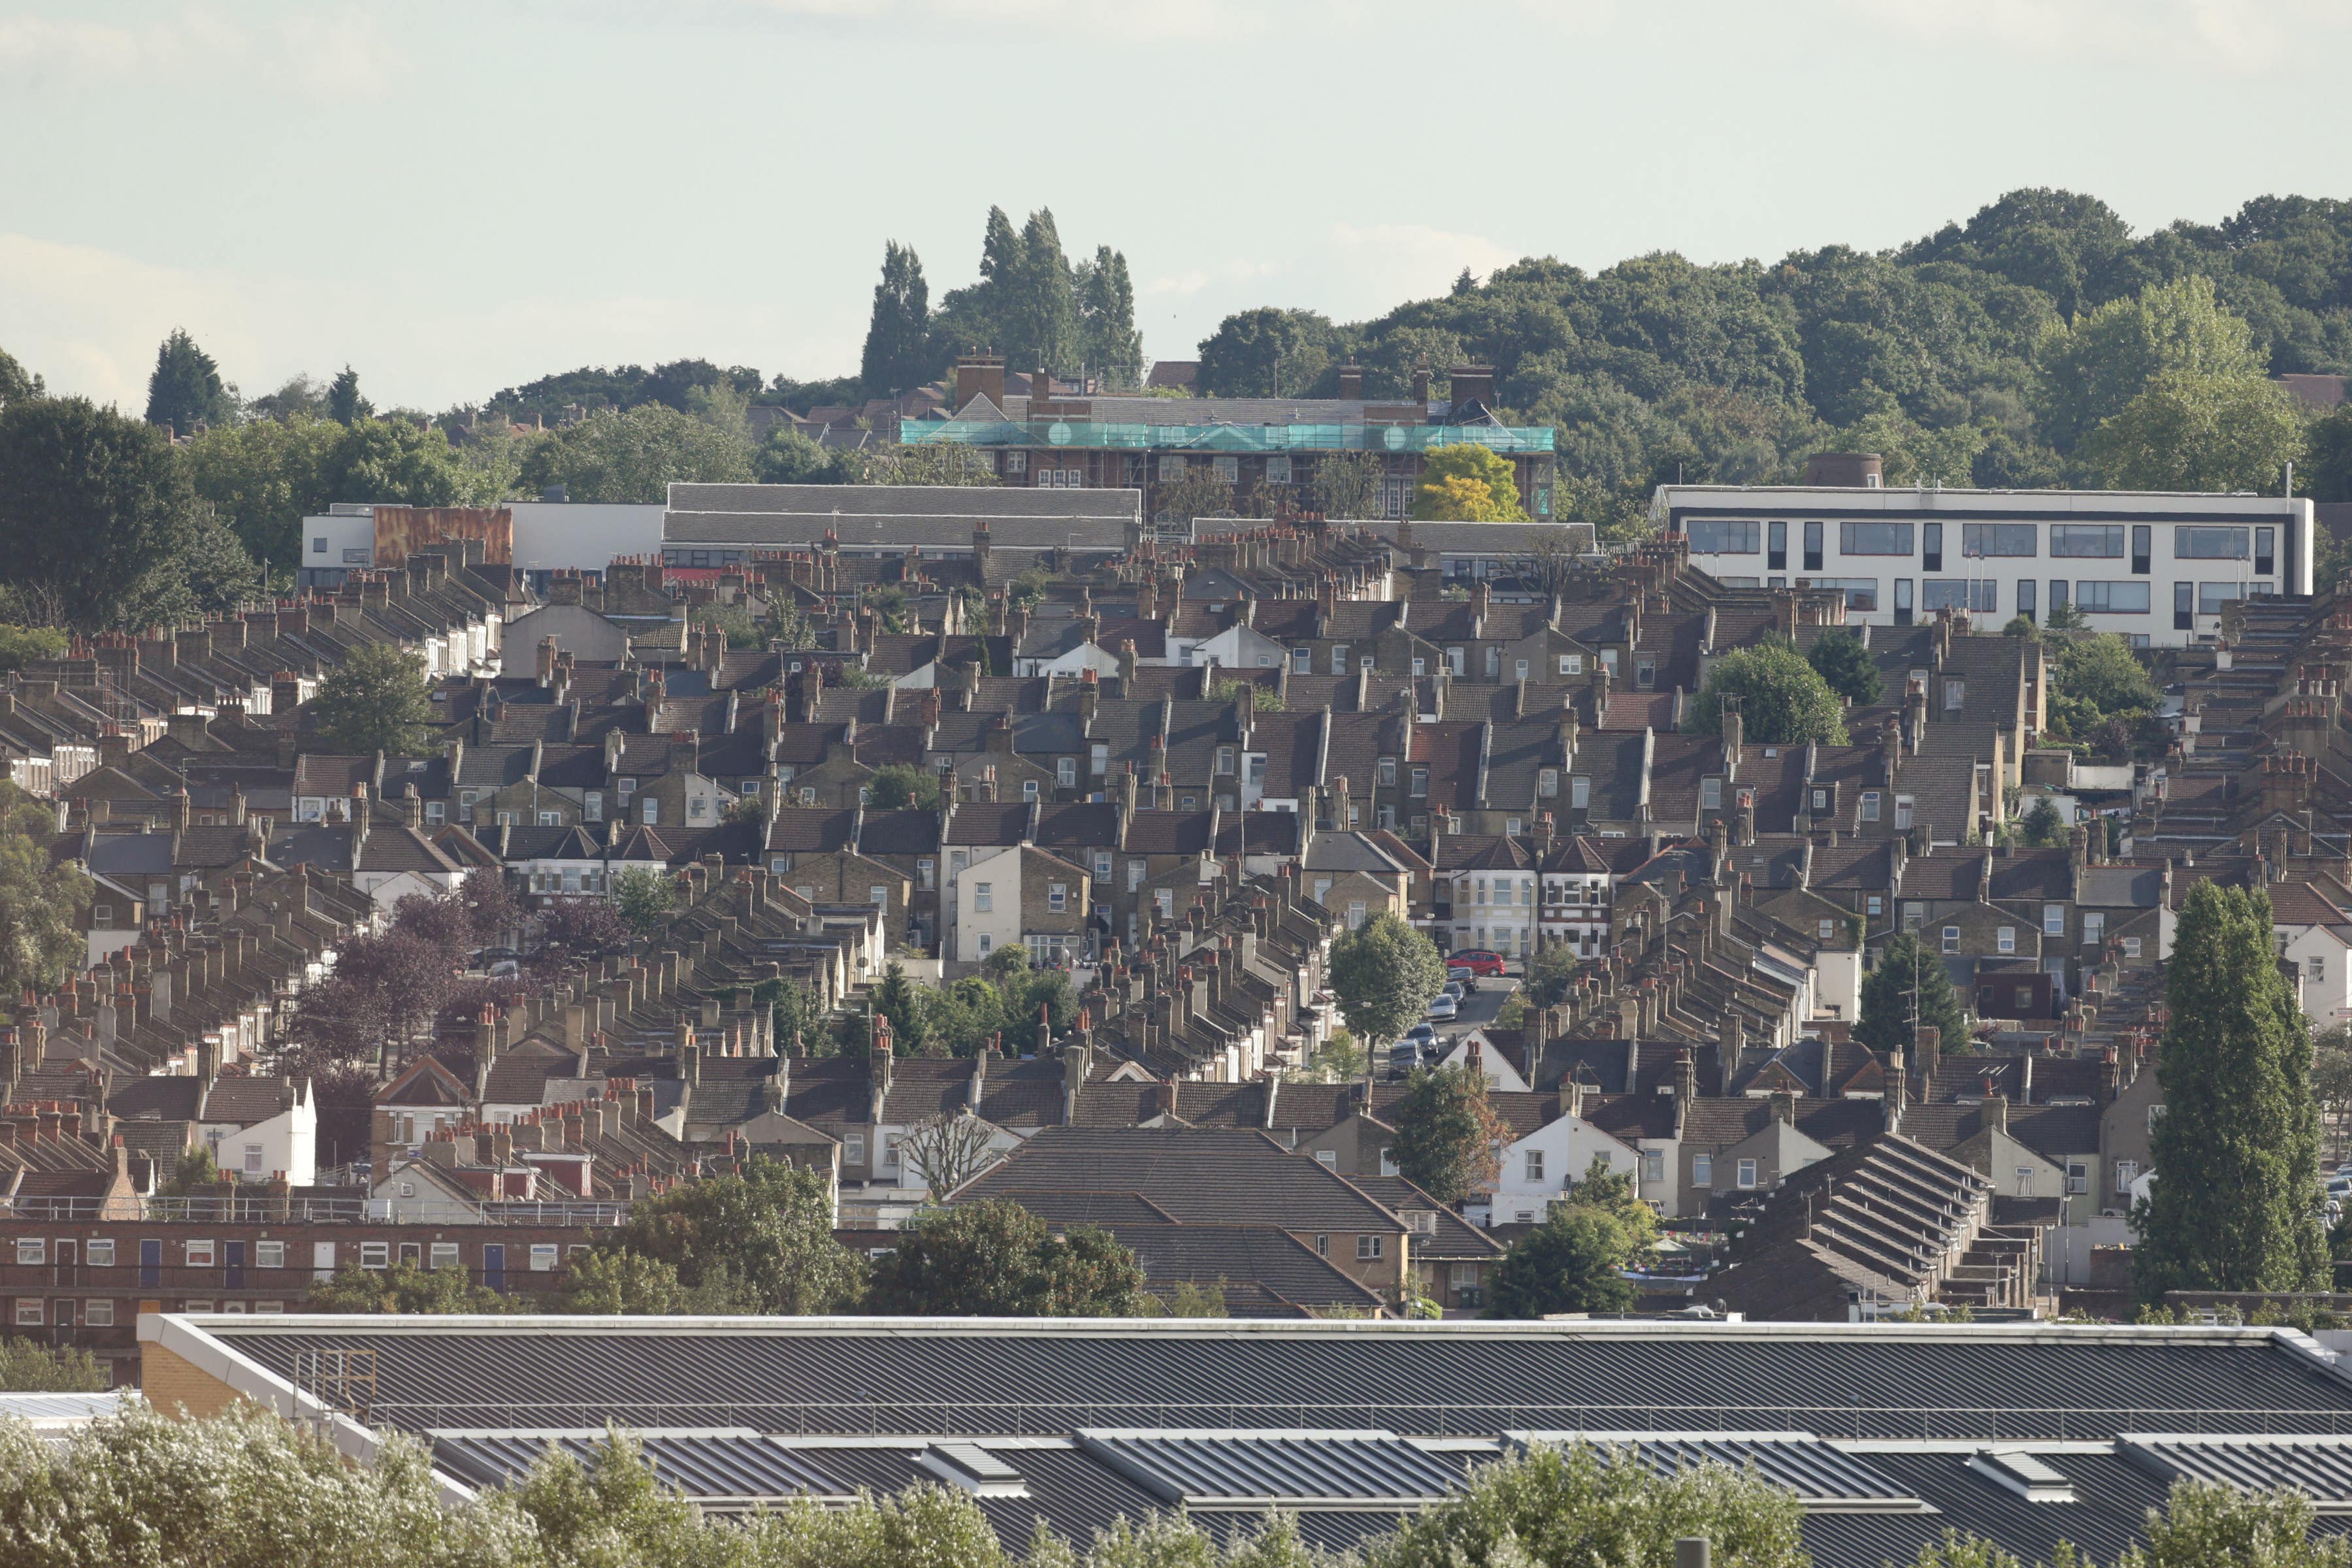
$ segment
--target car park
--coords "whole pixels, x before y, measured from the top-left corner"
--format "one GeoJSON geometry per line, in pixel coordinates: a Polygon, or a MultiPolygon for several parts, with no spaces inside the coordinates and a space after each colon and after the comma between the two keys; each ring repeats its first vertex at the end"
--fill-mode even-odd
{"type": "Polygon", "coordinates": [[[1465,950],[1451,954],[1447,961],[1450,967],[1468,968],[1475,974],[1484,976],[1498,976],[1503,974],[1507,967],[1501,953],[1487,950],[1465,950]]]}

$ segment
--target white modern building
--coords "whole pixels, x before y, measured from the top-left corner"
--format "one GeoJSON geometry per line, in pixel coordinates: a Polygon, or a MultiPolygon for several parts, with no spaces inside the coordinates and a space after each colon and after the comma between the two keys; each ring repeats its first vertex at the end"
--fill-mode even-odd
{"type": "MultiPolygon", "coordinates": [[[[541,582],[554,571],[602,571],[616,557],[651,555],[661,549],[664,506],[657,504],[575,502],[546,499],[501,502],[513,515],[513,564],[541,582]]],[[[325,513],[304,518],[302,527],[303,552],[299,574],[301,586],[338,586],[347,572],[373,566],[376,540],[373,502],[337,502],[325,513]]]]}
{"type": "Polygon", "coordinates": [[[2075,605],[2095,630],[2121,633],[2137,645],[2181,645],[2215,637],[2224,604],[2238,598],[2311,593],[2315,507],[2306,500],[2245,494],[1883,488],[1875,457],[1854,456],[1835,466],[1817,458],[1808,477],[1833,474],[1855,482],[1770,487],[1672,485],[1656,489],[1650,516],[1664,531],[1688,539],[1691,563],[1729,585],[1836,587],[1845,595],[1849,622],[1902,626],[1927,619],[1942,607],[1966,608],[1996,628],[2018,613],[2040,621],[2060,602],[2075,605]]]}

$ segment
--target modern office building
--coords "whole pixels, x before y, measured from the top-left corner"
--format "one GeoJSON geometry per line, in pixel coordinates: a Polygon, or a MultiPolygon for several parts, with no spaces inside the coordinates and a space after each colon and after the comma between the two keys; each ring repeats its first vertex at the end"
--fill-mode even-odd
{"type": "Polygon", "coordinates": [[[1806,483],[1789,486],[1668,485],[1654,493],[1651,516],[1665,531],[1686,538],[1692,563],[1730,585],[1833,587],[1844,591],[1850,621],[1906,626],[1944,607],[1964,608],[1997,626],[2019,613],[2039,621],[2058,603],[2072,604],[2099,630],[2118,632],[2140,645],[2186,644],[2217,635],[2223,605],[2234,599],[2312,592],[2315,507],[2306,500],[2259,495],[2074,490],[2001,490],[1885,487],[1874,454],[1824,454],[1809,464],[1806,483]]]}
{"type": "Polygon", "coordinates": [[[1005,486],[1050,489],[1129,488],[1144,491],[1146,509],[1158,521],[1162,489],[1203,467],[1245,500],[1264,490],[1270,504],[1313,510],[1316,465],[1335,451],[1370,451],[1384,460],[1378,515],[1403,517],[1427,452],[1451,444],[1479,443],[1511,459],[1524,509],[1538,520],[1550,517],[1555,464],[1553,428],[1506,426],[1494,413],[1493,367],[1464,364],[1450,371],[1452,398],[1432,401],[1429,372],[1417,373],[1412,397],[1388,402],[1365,398],[1360,368],[1342,367],[1338,398],[1281,396],[1171,399],[1141,396],[1057,396],[1050,401],[1006,393],[1003,360],[977,354],[958,361],[949,418],[904,421],[899,438],[910,446],[949,442],[979,449],[1005,486]]]}

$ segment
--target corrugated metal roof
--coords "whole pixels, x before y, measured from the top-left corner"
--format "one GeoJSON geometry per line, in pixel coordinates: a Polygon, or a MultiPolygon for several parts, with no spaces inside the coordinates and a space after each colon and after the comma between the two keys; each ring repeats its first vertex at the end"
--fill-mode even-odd
{"type": "MultiPolygon", "coordinates": [[[[841,1498],[852,1490],[794,1452],[750,1429],[714,1429],[680,1432],[657,1430],[633,1434],[658,1479],[688,1500],[718,1507],[744,1507],[800,1497],[841,1498]]],[[[477,1485],[508,1485],[525,1478],[552,1447],[589,1462],[608,1437],[599,1430],[484,1430],[435,1429],[428,1431],[436,1467],[477,1485]]]]}
{"type": "Polygon", "coordinates": [[[2254,1492],[2284,1487],[2306,1494],[2322,1512],[2352,1512],[2352,1447],[2341,1441],[2300,1436],[2277,1438],[2242,1436],[2223,1438],[2146,1435],[2126,1437],[2118,1447],[2123,1457],[2165,1483],[2184,1479],[2221,1483],[2254,1492]]]}
{"type": "Polygon", "coordinates": [[[1504,1435],[1514,1443],[1595,1444],[1625,1453],[1661,1476],[1712,1463],[1755,1474],[1798,1495],[1811,1511],[1916,1511],[1923,1506],[1907,1486],[1893,1480],[1809,1432],[1652,1434],[1513,1432],[1504,1435]]]}
{"type": "Polygon", "coordinates": [[[1111,1430],[1086,1429],[1076,1434],[1080,1446],[1103,1462],[1147,1488],[1165,1502],[1194,1510],[1421,1507],[1443,1500],[1458,1485],[1458,1471],[1387,1430],[1111,1430]]]}

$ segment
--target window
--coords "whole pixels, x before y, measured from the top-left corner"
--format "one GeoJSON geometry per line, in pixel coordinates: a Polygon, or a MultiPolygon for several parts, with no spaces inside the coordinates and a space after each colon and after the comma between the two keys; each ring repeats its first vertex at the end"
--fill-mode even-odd
{"type": "Polygon", "coordinates": [[[1948,954],[1956,954],[1959,952],[1959,927],[1948,925],[1941,929],[1941,952],[1948,954]]]}
{"type": "Polygon", "coordinates": [[[1497,647],[1490,646],[1486,650],[1486,673],[1487,678],[1491,679],[1499,678],[1501,650],[1497,647]]]}
{"type": "Polygon", "coordinates": [[[323,536],[313,536],[311,545],[312,553],[322,554],[328,552],[329,543],[327,537],[323,536]]]}
{"type": "Polygon", "coordinates": [[[2072,524],[2052,524],[2050,553],[2053,557],[2120,559],[2125,555],[2125,530],[2121,525],[2072,524]]]}
{"type": "Polygon", "coordinates": [[[1163,888],[1155,890],[1155,903],[1158,914],[1163,921],[1173,920],[1173,892],[1171,889],[1163,888]]]}
{"type": "Polygon", "coordinates": [[[2084,580],[2077,583],[2075,604],[2084,612],[2108,614],[2148,614],[2151,607],[2151,587],[2147,582],[2084,580]]]}
{"type": "Polygon", "coordinates": [[[644,824],[650,826],[658,824],[660,817],[660,802],[654,798],[647,798],[643,800],[641,807],[641,819],[644,824]]]}
{"type": "Polygon", "coordinates": [[[869,902],[877,907],[887,909],[888,901],[887,885],[869,885],[869,902]]]}
{"type": "Polygon", "coordinates": [[[1351,931],[1360,929],[1367,916],[1367,904],[1362,900],[1350,900],[1348,907],[1347,916],[1348,927],[1351,931]]]}
{"type": "Polygon", "coordinates": [[[1331,1150],[1319,1150],[1313,1152],[1316,1161],[1328,1169],[1336,1170],[1338,1160],[1337,1151],[1331,1150]]]}
{"type": "Polygon", "coordinates": [[[1692,1178],[1695,1185],[1702,1187],[1712,1186],[1712,1162],[1711,1155],[1705,1153],[1694,1154],[1692,1162],[1692,1178]]]}
{"type": "Polygon", "coordinates": [[[1583,672],[1583,659],[1581,654],[1563,654],[1559,657],[1558,664],[1559,673],[1564,676],[1580,676],[1583,672]]]}
{"type": "Polygon", "coordinates": [[[1860,820],[1868,824],[1881,820],[1881,794],[1877,791],[1863,791],[1860,796],[1860,820]]]}
{"type": "Polygon", "coordinates": [[[1312,672],[1312,648],[1305,644],[1294,647],[1291,652],[1293,672],[1297,674],[1308,674],[1312,672]]]}
{"type": "Polygon", "coordinates": [[[1285,484],[1292,482],[1292,458],[1287,455],[1272,455],[1265,458],[1265,478],[1267,483],[1285,484]]]}
{"type": "Polygon", "coordinates": [[[1128,863],[1127,891],[1131,894],[1139,889],[1146,872],[1146,862],[1139,858],[1131,858],[1128,863]]]}
{"type": "Polygon", "coordinates": [[[1591,797],[1591,778],[1586,775],[1574,775],[1571,779],[1570,805],[1573,809],[1582,810],[1589,808],[1591,797]]]}
{"type": "Polygon", "coordinates": [[[265,1156],[262,1145],[249,1143],[242,1147],[242,1171],[246,1176],[257,1177],[265,1173],[263,1164],[265,1156]]]}
{"type": "Polygon", "coordinates": [[[1948,679],[1944,681],[1944,708],[1948,712],[1958,712],[1965,707],[1966,685],[1963,679],[1948,679]]]}
{"type": "Polygon", "coordinates": [[[1063,913],[1066,910],[1067,894],[1066,884],[1060,882],[1048,883],[1047,900],[1049,912],[1063,913]]]}
{"type": "Polygon", "coordinates": [[[435,1269],[460,1267],[460,1257],[459,1245],[454,1242],[436,1242],[430,1245],[430,1266],[435,1269]]]}
{"type": "Polygon", "coordinates": [[[1883,912],[1883,900],[1881,895],[1870,894],[1865,897],[1865,908],[1868,917],[1874,919],[1881,917],[1883,912]]]}
{"type": "Polygon", "coordinates": [[[16,1245],[16,1261],[20,1266],[38,1266],[46,1263],[46,1241],[41,1237],[19,1237],[16,1245]]]}
{"type": "Polygon", "coordinates": [[[2235,583],[2201,582],[2197,584],[2198,594],[2198,614],[2210,616],[2221,614],[2228,603],[2244,596],[2242,586],[2235,583]]]}
{"type": "Polygon", "coordinates": [[[1396,763],[1394,758],[1384,756],[1379,759],[1377,766],[1377,782],[1381,786],[1393,786],[1396,782],[1396,763]]]}
{"type": "Polygon", "coordinates": [[[2258,575],[2266,576],[2273,574],[2275,569],[2275,530],[2268,527],[2256,529],[2255,571],[2258,575]]]}
{"type": "Polygon", "coordinates": [[[1359,1261],[1379,1260],[1382,1256],[1383,1237],[1378,1235],[1360,1235],[1356,1240],[1356,1255],[1359,1261]]]}
{"type": "Polygon", "coordinates": [[[2038,525],[2031,523],[2016,524],[1985,524],[1969,523],[1962,525],[1962,556],[1967,557],[2032,557],[2038,553],[2038,525]]]}
{"type": "Polygon", "coordinates": [[[2137,1161],[2118,1160],[2115,1163],[2115,1190],[2117,1194],[2126,1194],[2138,1175],[2139,1168],[2137,1161]]]}
{"type": "Polygon", "coordinates": [[[93,1327],[112,1327],[115,1322],[115,1302],[110,1300],[93,1300],[84,1303],[83,1314],[85,1324],[93,1327]]]}
{"type": "Polygon", "coordinates": [[[1540,1183],[1545,1179],[1545,1162],[1544,1152],[1540,1150],[1529,1150],[1525,1152],[1525,1179],[1530,1183],[1540,1183]]]}
{"type": "Polygon", "coordinates": [[[1329,671],[1334,675],[1344,675],[1348,670],[1349,647],[1345,645],[1337,645],[1330,649],[1329,671]]]}
{"type": "Polygon", "coordinates": [[[1818,922],[1818,940],[1824,944],[1833,941],[1835,921],[1830,918],[1822,918],[1818,922]]]}
{"type": "Polygon", "coordinates": [[[1556,769],[1539,769],[1538,781],[1538,795],[1547,798],[1557,797],[1559,791],[1559,774],[1556,769]]]}
{"type": "Polygon", "coordinates": [[[1110,880],[1113,865],[1113,857],[1110,851],[1096,851],[1093,856],[1092,879],[1097,883],[1107,884],[1110,880]]]}
{"type": "Polygon", "coordinates": [[[113,1266],[115,1259],[115,1242],[110,1238],[94,1238],[86,1242],[84,1249],[86,1262],[92,1267],[105,1268],[113,1266]]]}
{"type": "Polygon", "coordinates": [[[1183,455],[1163,454],[1158,458],[1158,479],[1163,482],[1180,480],[1184,477],[1188,465],[1188,459],[1183,455]]]}
{"type": "Polygon", "coordinates": [[[1702,810],[1719,810],[1722,806],[1722,782],[1720,777],[1710,777],[1703,778],[1701,785],[1700,805],[1702,810]]]}
{"type": "Polygon", "coordinates": [[[2012,954],[2016,950],[2016,931],[2014,927],[2005,925],[1999,928],[1997,931],[1997,951],[2002,954],[2012,954]]]}
{"type": "Polygon", "coordinates": [[[39,1299],[20,1299],[16,1302],[15,1321],[18,1326],[38,1326],[44,1323],[44,1305],[39,1299]]]}
{"type": "Polygon", "coordinates": [[[1742,1159],[1738,1162],[1738,1186],[1744,1190],[1751,1190],[1757,1185],[1758,1166],[1755,1159],[1742,1159]]]}
{"type": "Polygon", "coordinates": [[[2251,530],[2245,527],[2181,525],[2175,529],[2175,559],[2179,560],[2227,559],[2244,560],[2251,555],[2251,530]]]}
{"type": "Polygon", "coordinates": [[[2082,918],[2084,945],[2095,946],[2103,942],[2105,916],[2103,912],[2086,911],[2082,918]]]}
{"type": "Polygon", "coordinates": [[[934,890],[936,869],[935,861],[930,858],[920,858],[916,862],[918,888],[921,890],[934,890]]]}
{"type": "Polygon", "coordinates": [[[532,1244],[530,1248],[530,1268],[532,1272],[551,1272],[556,1268],[560,1256],[560,1247],[555,1244],[532,1244]]]}
{"type": "Polygon", "coordinates": [[[1515,661],[1515,680],[1525,683],[1529,678],[1530,661],[1522,659],[1515,661]]]}
{"type": "Polygon", "coordinates": [[[384,1242],[362,1242],[360,1248],[362,1268],[381,1269],[389,1267],[389,1244],[384,1242]]]}
{"type": "Polygon", "coordinates": [[[1844,592],[1848,609],[1859,613],[1875,613],[1878,608],[1880,582],[1876,578],[1820,578],[1815,580],[1815,588],[1834,589],[1844,592]]]}
{"type": "Polygon", "coordinates": [[[1898,830],[1906,830],[1912,826],[1914,801],[1913,796],[1898,795],[1895,798],[1894,826],[1898,830]]]}
{"type": "Polygon", "coordinates": [[[1076,787],[1077,781],[1077,759],[1066,756],[1056,760],[1056,783],[1058,787],[1067,789],[1076,787]]]}
{"type": "Polygon", "coordinates": [[[1787,523],[1774,521],[1768,525],[1767,570],[1777,572],[1785,571],[1787,563],[1787,523]]]}
{"type": "Polygon", "coordinates": [[[2141,956],[2142,948],[2141,938],[2135,936],[2121,938],[2125,957],[2137,959],[2141,956]]]}
{"type": "Polygon", "coordinates": [[[1410,794],[1415,797],[1425,796],[1428,793],[1428,783],[1429,770],[1423,766],[1417,766],[1411,769],[1410,783],[1410,794]]]}
{"type": "Polygon", "coordinates": [[[1214,770],[1216,773],[1222,775],[1230,774],[1234,772],[1234,752],[1233,748],[1222,747],[1217,750],[1215,756],[1214,770]]]}
{"type": "Polygon", "coordinates": [[[1329,1238],[1328,1234],[1318,1233],[1315,1238],[1315,1248],[1318,1256],[1328,1258],[1329,1250],[1329,1238]]]}
{"type": "Polygon", "coordinates": [[[976,912],[992,912],[992,882],[977,882],[973,888],[973,908],[976,912]]]}
{"type": "Polygon", "coordinates": [[[1846,555],[1880,555],[1908,556],[1914,553],[1914,525],[1908,522],[1867,522],[1847,521],[1841,523],[1841,553],[1846,555]]]}
{"type": "Polygon", "coordinates": [[[850,1132],[843,1136],[843,1158],[845,1165],[862,1165],[866,1158],[866,1139],[863,1133],[850,1132]]]}
{"type": "Polygon", "coordinates": [[[1036,801],[1040,795],[1039,780],[1033,778],[1024,780],[1024,798],[1027,801],[1036,801]]]}
{"type": "Polygon", "coordinates": [[[1686,523],[1690,552],[1695,554],[1756,554],[1759,548],[1759,523],[1749,521],[1692,520],[1686,523]]]}

